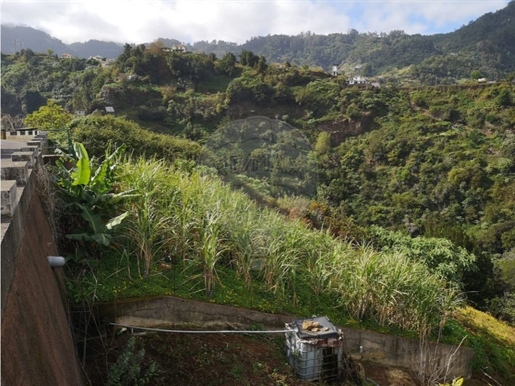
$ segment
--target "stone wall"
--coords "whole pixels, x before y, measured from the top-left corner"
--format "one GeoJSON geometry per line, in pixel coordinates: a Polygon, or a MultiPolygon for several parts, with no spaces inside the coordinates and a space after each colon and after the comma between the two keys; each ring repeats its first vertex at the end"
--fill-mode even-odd
{"type": "Polygon", "coordinates": [[[345,338],[347,351],[355,358],[378,363],[389,366],[395,366],[408,368],[416,372],[424,372],[429,375],[438,371],[443,372],[449,364],[448,378],[463,377],[470,378],[472,371],[470,364],[475,352],[470,348],[444,344],[422,343],[418,340],[405,338],[368,331],[349,328],[342,328],[345,338]]]}
{"type": "Polygon", "coordinates": [[[132,325],[142,327],[171,326],[175,325],[208,326],[216,326],[226,328],[256,325],[262,325],[268,328],[284,329],[286,323],[292,321],[292,316],[288,315],[271,314],[235,307],[192,300],[171,296],[159,296],[150,298],[135,300],[128,299],[110,303],[99,304],[96,311],[100,319],[124,325],[132,325]]]}

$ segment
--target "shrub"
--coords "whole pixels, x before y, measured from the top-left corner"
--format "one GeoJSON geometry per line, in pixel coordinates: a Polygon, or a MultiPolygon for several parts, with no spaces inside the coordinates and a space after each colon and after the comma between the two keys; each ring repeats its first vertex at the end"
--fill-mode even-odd
{"type": "Polygon", "coordinates": [[[145,358],[145,350],[143,349],[136,351],[135,346],[136,337],[130,337],[124,350],[120,355],[115,363],[109,367],[107,386],[128,386],[126,385],[143,386],[149,384],[157,371],[157,363],[153,361],[147,366],[143,367],[143,363],[145,358]]]}
{"type": "Polygon", "coordinates": [[[141,129],[136,123],[121,117],[107,116],[88,116],[88,117],[76,119],[69,125],[73,132],[73,140],[83,143],[90,155],[100,157],[104,156],[106,144],[109,142],[117,146],[124,144],[126,145],[127,152],[148,157],[156,157],[171,161],[181,158],[186,159],[196,159],[200,152],[200,145],[188,140],[181,139],[167,135],[154,133],[141,129]]]}

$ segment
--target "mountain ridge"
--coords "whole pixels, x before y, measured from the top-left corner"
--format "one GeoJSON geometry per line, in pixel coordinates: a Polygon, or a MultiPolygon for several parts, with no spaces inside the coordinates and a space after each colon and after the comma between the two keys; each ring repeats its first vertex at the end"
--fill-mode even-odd
{"type": "MultiPolygon", "coordinates": [[[[400,71],[411,66],[414,73],[428,84],[447,84],[454,83],[459,79],[468,78],[473,71],[477,71],[482,77],[493,79],[501,78],[515,71],[515,11],[515,1],[511,1],[501,10],[488,13],[452,32],[431,35],[407,34],[399,30],[395,30],[388,33],[361,33],[356,30],[351,30],[347,33],[337,33],[322,35],[308,32],[297,35],[273,35],[254,37],[241,44],[219,40],[194,42],[186,45],[188,51],[195,52],[215,53],[219,58],[228,52],[238,55],[245,49],[265,57],[268,62],[289,62],[299,65],[318,66],[327,71],[335,65],[348,75],[376,76],[400,71]]],[[[124,47],[121,43],[92,40],[81,43],[66,44],[44,32],[30,27],[11,27],[2,25],[2,53],[10,54],[27,47],[36,52],[44,52],[51,50],[58,55],[65,53],[81,58],[86,58],[97,55],[108,58],[115,58],[122,54],[124,47]]],[[[164,46],[178,44],[178,40],[166,38],[157,38],[164,46]]]]}

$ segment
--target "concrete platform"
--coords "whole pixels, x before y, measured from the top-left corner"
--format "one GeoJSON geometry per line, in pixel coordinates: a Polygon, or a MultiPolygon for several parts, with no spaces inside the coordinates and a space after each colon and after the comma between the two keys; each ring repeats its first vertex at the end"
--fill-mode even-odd
{"type": "Polygon", "coordinates": [[[29,175],[29,166],[27,161],[15,161],[7,160],[3,159],[1,166],[1,180],[16,180],[18,186],[23,186],[27,183],[29,175]]]}
{"type": "Polygon", "coordinates": [[[12,217],[13,214],[16,207],[17,199],[17,180],[1,180],[1,216],[7,216],[12,217]]]}
{"type": "Polygon", "coordinates": [[[11,160],[14,162],[18,162],[25,161],[28,163],[28,168],[33,168],[33,167],[35,163],[35,157],[34,152],[28,151],[29,152],[19,151],[15,151],[17,152],[13,152],[11,156],[11,160]]]}

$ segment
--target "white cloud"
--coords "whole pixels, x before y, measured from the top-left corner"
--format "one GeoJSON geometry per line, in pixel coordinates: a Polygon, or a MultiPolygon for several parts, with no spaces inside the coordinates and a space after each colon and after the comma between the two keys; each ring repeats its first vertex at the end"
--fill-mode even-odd
{"type": "Polygon", "coordinates": [[[366,12],[367,16],[361,19],[361,28],[356,28],[361,31],[368,31],[387,32],[393,30],[403,30],[408,33],[420,33],[427,34],[445,32],[450,32],[488,12],[494,12],[506,6],[509,0],[462,0],[446,1],[440,0],[426,1],[422,0],[414,1],[383,0],[379,2],[365,1],[368,11],[366,12]]]}
{"type": "Polygon", "coordinates": [[[345,33],[352,27],[361,32],[388,32],[392,30],[404,30],[408,33],[424,33],[449,32],[488,12],[493,12],[507,5],[508,0],[401,1],[389,0],[378,1],[330,0],[220,0],[216,1],[202,0],[153,1],[135,0],[91,0],[87,1],[41,0],[5,0],[1,2],[2,23],[30,26],[43,29],[66,43],[95,39],[121,42],[140,43],[152,41],[160,37],[177,39],[184,42],[215,39],[242,43],[254,36],[262,36],[270,34],[284,34],[293,35],[307,30],[319,34],[339,32],[345,33]]]}

